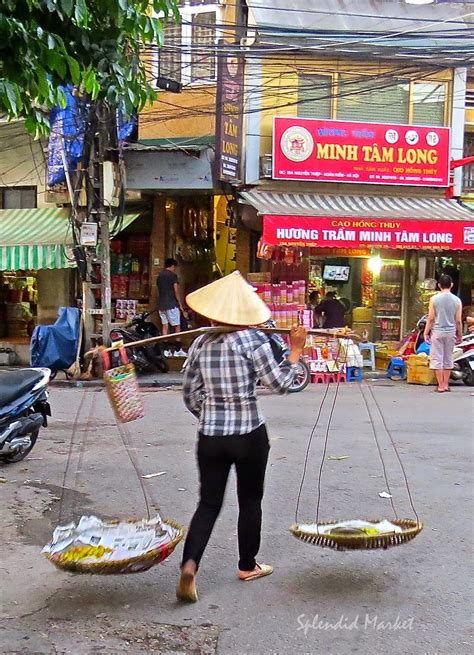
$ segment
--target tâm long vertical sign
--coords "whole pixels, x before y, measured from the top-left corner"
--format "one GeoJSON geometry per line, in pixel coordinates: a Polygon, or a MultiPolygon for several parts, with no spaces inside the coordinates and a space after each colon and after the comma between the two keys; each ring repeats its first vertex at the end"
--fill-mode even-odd
{"type": "Polygon", "coordinates": [[[217,50],[218,54],[217,105],[216,109],[217,121],[217,133],[218,141],[216,151],[217,175],[220,180],[232,183],[241,183],[242,147],[243,111],[244,89],[244,60],[242,54],[227,54],[229,43],[225,49],[221,41],[217,50]]]}

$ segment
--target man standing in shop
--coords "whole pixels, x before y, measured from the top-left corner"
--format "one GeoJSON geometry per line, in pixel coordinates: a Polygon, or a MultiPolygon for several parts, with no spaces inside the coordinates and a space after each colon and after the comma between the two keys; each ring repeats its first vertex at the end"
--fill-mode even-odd
{"type": "Polygon", "coordinates": [[[462,337],[462,304],[459,298],[452,293],[453,281],[451,277],[444,274],[440,276],[438,284],[441,291],[430,299],[428,318],[424,333],[424,340],[430,344],[430,368],[435,370],[438,385],[436,391],[441,393],[450,391],[449,384],[450,374],[454,364],[453,359],[454,346],[462,337]]]}
{"type": "Polygon", "coordinates": [[[178,278],[176,271],[178,263],[174,258],[168,258],[165,262],[165,267],[158,275],[157,279],[158,305],[158,309],[162,325],[162,331],[163,335],[169,335],[171,326],[173,332],[180,332],[181,318],[180,311],[185,314],[180,292],[178,278]]]}
{"type": "Polygon", "coordinates": [[[325,298],[314,310],[315,316],[319,318],[323,317],[322,322],[323,327],[327,329],[345,327],[345,307],[336,297],[336,292],[331,291],[326,293],[325,298]]]}

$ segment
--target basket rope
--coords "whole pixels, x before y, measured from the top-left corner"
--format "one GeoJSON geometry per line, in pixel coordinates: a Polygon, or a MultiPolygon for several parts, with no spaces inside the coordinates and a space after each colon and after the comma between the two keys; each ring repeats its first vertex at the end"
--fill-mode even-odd
{"type": "Polygon", "coordinates": [[[391,505],[395,518],[398,518],[396,508],[394,503],[393,496],[387,473],[386,467],[378,437],[374,419],[368,400],[365,393],[364,393],[362,384],[360,382],[359,387],[360,393],[363,399],[370,421],[372,431],[374,439],[381,463],[386,488],[390,496],[390,501],[391,505]]]}
{"type": "MultiPolygon", "coordinates": [[[[69,445],[67,458],[63,476],[58,516],[58,521],[61,526],[63,520],[65,511],[65,506],[67,503],[68,490],[67,485],[72,466],[73,452],[77,443],[76,438],[79,422],[86,399],[86,391],[83,392],[74,417],[69,445]]],[[[72,488],[72,492],[78,487],[78,471],[80,467],[79,463],[75,466],[74,477],[74,482],[72,488]]],[[[81,462],[85,447],[83,439],[80,445],[81,449],[79,456],[81,462]]],[[[70,513],[74,511],[74,494],[72,497],[70,513]]],[[[89,420],[86,425],[88,430],[89,420]]],[[[91,411],[87,417],[90,418],[91,411]]]]}
{"type": "MultiPolygon", "coordinates": [[[[378,401],[371,386],[359,382],[358,386],[366,408],[381,464],[386,487],[390,495],[390,501],[395,518],[395,522],[399,521],[408,530],[408,534],[399,539],[400,535],[379,536],[377,540],[371,541],[368,537],[364,540],[358,539],[357,546],[344,546],[348,548],[361,548],[386,547],[403,543],[415,537],[423,528],[415,508],[405,469],[401,458],[378,401]],[[385,463],[375,423],[374,416],[367,397],[363,390],[366,385],[379,415],[384,429],[389,438],[392,447],[395,453],[403,475],[411,508],[417,520],[399,519],[395,506],[385,463]],[[375,541],[380,542],[379,546],[374,546],[375,541]],[[362,542],[372,545],[361,546],[362,542]]],[[[298,519],[301,497],[307,471],[312,442],[318,427],[328,395],[330,382],[328,382],[319,406],[315,422],[311,430],[305,454],[302,476],[296,502],[295,515],[295,525],[290,529],[295,536],[309,542],[338,548],[340,534],[336,539],[327,535],[316,535],[317,539],[312,539],[310,535],[304,535],[298,529],[298,519]]],[[[317,487],[317,497],[315,523],[319,525],[319,517],[321,500],[322,476],[325,463],[330,432],[339,392],[340,381],[336,381],[335,388],[324,436],[322,456],[318,472],[317,487]]],[[[339,347],[336,359],[339,360],[341,345],[339,340],[339,347]]],[[[346,349],[346,355],[344,363],[347,364],[348,349],[346,349]]]]}
{"type": "Polygon", "coordinates": [[[404,478],[406,488],[411,508],[418,522],[420,521],[414,503],[405,468],[394,439],[387,425],[386,420],[372,388],[369,384],[368,386],[369,392],[374,402],[381,419],[385,431],[389,438],[397,459],[404,478]]]}

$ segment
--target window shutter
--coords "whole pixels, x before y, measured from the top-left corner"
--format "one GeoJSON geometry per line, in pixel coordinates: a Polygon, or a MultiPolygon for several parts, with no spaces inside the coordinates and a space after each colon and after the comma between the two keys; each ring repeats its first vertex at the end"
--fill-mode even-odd
{"type": "Polygon", "coordinates": [[[164,25],[163,34],[164,39],[163,46],[158,48],[158,76],[172,79],[177,81],[181,81],[181,59],[182,37],[182,28],[180,24],[169,23],[164,25]]]}
{"type": "Polygon", "coordinates": [[[298,80],[299,84],[298,89],[298,104],[297,111],[299,117],[322,119],[331,119],[332,97],[332,77],[328,75],[300,75],[298,80]]]}
{"type": "Polygon", "coordinates": [[[339,86],[337,98],[337,116],[338,120],[357,121],[364,121],[386,123],[408,123],[409,109],[409,83],[401,79],[395,82],[382,78],[369,78],[362,80],[351,76],[341,75],[339,79],[339,86]]]}
{"type": "Polygon", "coordinates": [[[216,38],[216,12],[205,12],[196,14],[192,18],[191,54],[192,58],[191,69],[191,81],[215,80],[216,76],[216,60],[215,56],[216,38]]]}
{"type": "Polygon", "coordinates": [[[418,125],[423,125],[444,126],[444,114],[446,95],[445,84],[429,83],[415,83],[413,90],[413,124],[418,125]]]}

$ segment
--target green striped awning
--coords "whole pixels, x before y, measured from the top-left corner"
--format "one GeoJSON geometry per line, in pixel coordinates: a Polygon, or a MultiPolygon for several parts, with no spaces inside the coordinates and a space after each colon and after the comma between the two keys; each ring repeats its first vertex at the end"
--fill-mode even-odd
{"type": "MultiPolygon", "coordinates": [[[[73,245],[73,237],[69,221],[69,210],[61,208],[40,208],[36,209],[16,209],[0,210],[0,270],[25,270],[58,269],[70,267],[75,265],[70,250],[73,245]]],[[[140,215],[138,214],[126,214],[121,228],[124,229],[140,215]]]]}
{"type": "Polygon", "coordinates": [[[69,222],[69,210],[60,208],[40,208],[38,209],[14,209],[0,210],[0,270],[31,270],[64,268],[71,266],[70,255],[66,255],[66,248],[72,246],[73,240],[69,222]]]}

